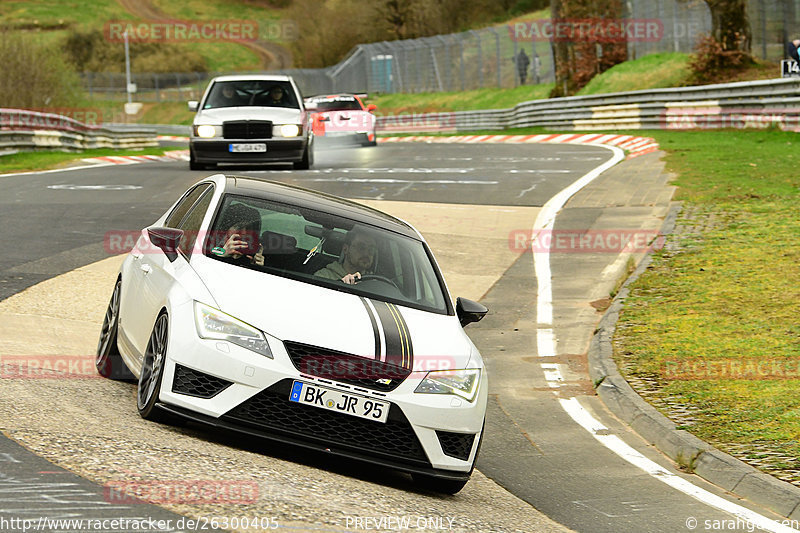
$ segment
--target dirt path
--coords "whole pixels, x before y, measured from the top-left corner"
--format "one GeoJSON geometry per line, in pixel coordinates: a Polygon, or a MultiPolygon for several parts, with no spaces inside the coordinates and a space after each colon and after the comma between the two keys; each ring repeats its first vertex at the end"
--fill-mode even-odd
{"type": "MultiPolygon", "coordinates": [[[[292,55],[290,51],[283,46],[270,41],[259,40],[255,41],[246,41],[238,43],[253,51],[259,58],[260,67],[266,70],[274,70],[291,68],[292,64],[292,55]]],[[[130,13],[145,20],[167,20],[171,18],[148,0],[118,0],[119,4],[130,13]]]]}

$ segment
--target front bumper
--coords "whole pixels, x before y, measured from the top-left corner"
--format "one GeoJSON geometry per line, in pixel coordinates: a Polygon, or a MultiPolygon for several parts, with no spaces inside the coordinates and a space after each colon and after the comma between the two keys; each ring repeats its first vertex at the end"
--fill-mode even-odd
{"type": "Polygon", "coordinates": [[[204,139],[192,137],[190,141],[190,149],[195,161],[199,163],[255,163],[278,162],[297,162],[302,160],[308,142],[307,138],[238,139],[204,139]],[[262,143],[266,145],[266,152],[229,152],[229,145],[240,143],[262,143]]]}
{"type": "Polygon", "coordinates": [[[486,376],[483,372],[477,398],[471,403],[449,395],[418,394],[413,392],[424,374],[413,373],[393,391],[386,393],[359,388],[353,393],[391,403],[389,418],[384,424],[289,401],[291,384],[295,379],[329,388],[347,390],[354,386],[301,374],[292,363],[282,341],[267,337],[275,359],[270,359],[230,343],[197,338],[191,313],[173,313],[172,330],[188,332],[180,337],[171,334],[159,398],[163,408],[179,416],[214,426],[374,463],[413,473],[422,473],[455,480],[469,477],[479,446],[485,414],[488,386],[486,376]]]}

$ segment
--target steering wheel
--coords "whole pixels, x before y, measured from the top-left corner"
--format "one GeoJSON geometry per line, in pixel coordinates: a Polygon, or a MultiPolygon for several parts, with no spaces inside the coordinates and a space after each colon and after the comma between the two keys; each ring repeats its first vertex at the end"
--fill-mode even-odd
{"type": "Polygon", "coordinates": [[[398,290],[400,290],[394,281],[386,277],[379,275],[371,274],[366,275],[362,275],[359,281],[375,280],[385,282],[391,285],[398,290]]]}

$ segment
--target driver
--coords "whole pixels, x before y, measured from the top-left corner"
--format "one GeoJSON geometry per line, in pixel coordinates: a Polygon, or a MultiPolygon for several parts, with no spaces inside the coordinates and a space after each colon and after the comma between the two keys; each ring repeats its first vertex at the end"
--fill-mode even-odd
{"type": "Polygon", "coordinates": [[[354,228],[347,235],[343,244],[340,259],[317,271],[315,275],[326,279],[339,280],[347,284],[353,284],[362,277],[362,273],[367,274],[374,265],[377,248],[376,240],[371,234],[362,229],[354,228]]]}

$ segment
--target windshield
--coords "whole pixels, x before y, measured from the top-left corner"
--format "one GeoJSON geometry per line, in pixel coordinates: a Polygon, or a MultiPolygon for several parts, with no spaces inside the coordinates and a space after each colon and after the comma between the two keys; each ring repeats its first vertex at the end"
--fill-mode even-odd
{"type": "Polygon", "coordinates": [[[338,98],[326,99],[312,99],[311,102],[316,104],[315,110],[321,112],[343,110],[362,110],[360,103],[355,99],[351,97],[336,97],[338,98]]]}
{"type": "Polygon", "coordinates": [[[228,107],[251,106],[282,107],[299,109],[299,104],[292,86],[288,81],[245,80],[247,81],[230,81],[214,82],[203,104],[202,109],[208,109],[228,107]]]}
{"type": "Polygon", "coordinates": [[[312,284],[443,314],[447,313],[443,286],[423,242],[390,231],[321,212],[258,199],[228,194],[223,200],[205,244],[204,253],[209,257],[239,266],[312,284]],[[361,279],[352,284],[343,283],[342,278],[357,271],[361,279]]]}

